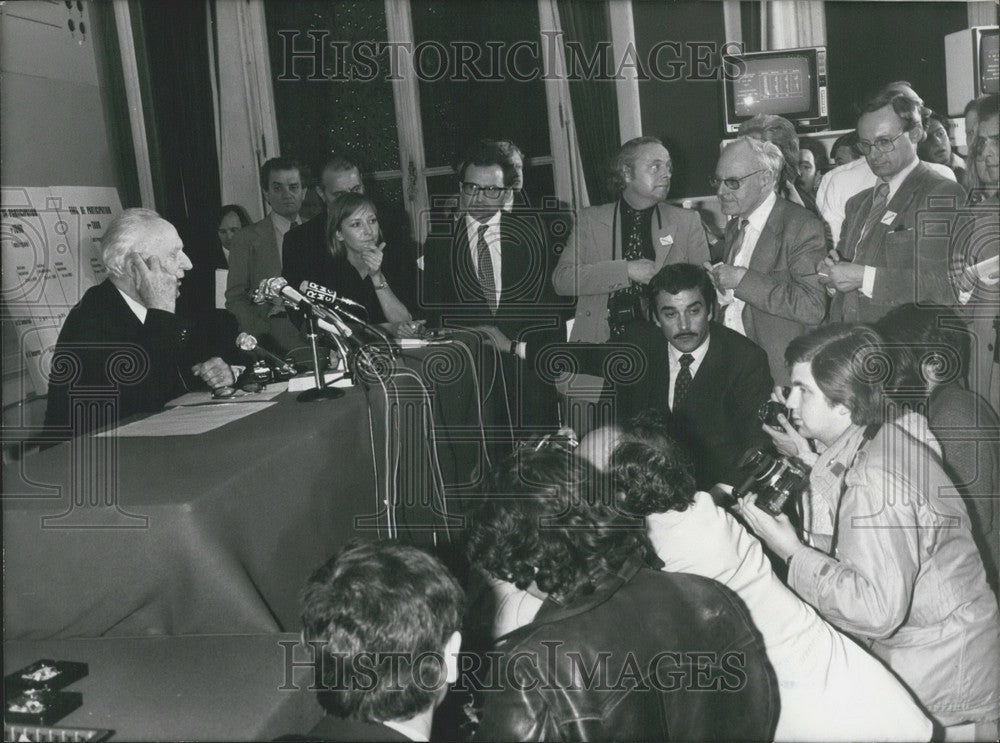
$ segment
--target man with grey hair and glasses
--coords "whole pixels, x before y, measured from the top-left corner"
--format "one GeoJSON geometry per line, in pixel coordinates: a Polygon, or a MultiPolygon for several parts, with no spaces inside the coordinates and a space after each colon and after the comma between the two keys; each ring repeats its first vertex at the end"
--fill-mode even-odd
{"type": "Polygon", "coordinates": [[[784,165],[782,153],[774,143],[747,136],[738,138],[723,150],[710,184],[716,190],[722,213],[732,216],[726,230],[724,260],[713,265],[706,264],[719,294],[723,324],[761,346],[767,353],[772,376],[780,385],[788,380],[788,373],[783,360],[784,350],[792,339],[820,324],[826,312],[826,297],[816,274],[816,265],[825,255],[824,229],[821,220],[805,208],[778,196],[776,190],[784,165]]]}
{"type": "Polygon", "coordinates": [[[182,326],[174,311],[184,272],[192,268],[176,229],[151,209],[127,209],[110,223],[102,239],[102,259],[110,275],[104,282],[89,289],[67,317],[58,338],[52,359],[45,424],[47,438],[62,439],[77,436],[135,414],[159,411],[167,401],[185,391],[188,374],[193,374],[214,390],[234,384],[233,371],[224,360],[205,351],[207,344],[198,344],[182,326]]]}
{"type": "Polygon", "coordinates": [[[924,138],[929,110],[908,84],[895,82],[883,88],[865,104],[857,126],[859,141],[857,146],[877,179],[875,186],[862,191],[847,201],[845,220],[837,249],[817,266],[821,281],[833,296],[830,321],[875,322],[894,307],[911,302],[951,305],[957,300],[949,281],[949,262],[952,238],[956,237],[956,225],[949,223],[966,201],[964,188],[930,170],[917,156],[917,146],[924,138]]]}

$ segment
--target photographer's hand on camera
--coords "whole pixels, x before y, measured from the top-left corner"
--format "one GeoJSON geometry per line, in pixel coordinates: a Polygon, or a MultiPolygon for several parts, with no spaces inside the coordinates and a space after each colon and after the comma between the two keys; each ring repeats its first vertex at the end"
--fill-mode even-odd
{"type": "Polygon", "coordinates": [[[794,554],[803,549],[808,548],[800,540],[796,529],[786,514],[781,514],[775,517],[755,505],[756,495],[751,493],[738,501],[738,509],[748,527],[781,559],[787,562],[794,554]]]}
{"type": "Polygon", "coordinates": [[[627,270],[630,281],[644,285],[648,283],[657,272],[657,266],[653,261],[646,259],[639,259],[627,261],[627,270]]]}
{"type": "MultiPolygon", "coordinates": [[[[769,436],[778,452],[784,456],[798,458],[802,463],[811,468],[819,457],[814,450],[810,441],[801,435],[784,414],[780,414],[776,417],[781,427],[771,426],[764,422],[761,427],[769,436]]],[[[777,386],[772,391],[771,400],[787,407],[787,394],[784,388],[777,386]]]]}

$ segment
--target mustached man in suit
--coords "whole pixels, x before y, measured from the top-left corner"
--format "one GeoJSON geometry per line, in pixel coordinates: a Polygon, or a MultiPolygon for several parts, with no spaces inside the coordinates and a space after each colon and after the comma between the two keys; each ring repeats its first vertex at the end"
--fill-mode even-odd
{"type": "Polygon", "coordinates": [[[907,83],[891,83],[866,103],[858,124],[859,148],[878,179],[875,187],[860,192],[847,202],[845,219],[838,248],[817,267],[821,281],[833,295],[829,318],[834,322],[875,322],[893,307],[912,302],[952,305],[957,301],[949,279],[951,241],[960,233],[957,225],[951,223],[967,199],[963,187],[933,172],[917,158],[917,145],[923,140],[930,111],[907,83]]]}
{"type": "Polygon", "coordinates": [[[625,143],[611,165],[612,177],[621,197],[612,203],[586,208],[580,212],[574,232],[553,273],[553,284],[558,295],[578,297],[575,319],[570,341],[601,344],[620,335],[624,330],[621,313],[612,311],[612,305],[621,306],[631,297],[637,299],[658,268],[667,263],[689,262],[699,265],[710,258],[707,241],[698,213],[665,204],[671,183],[672,165],[670,154],[658,138],[638,137],[625,143]]]}
{"type": "Polygon", "coordinates": [[[502,147],[492,140],[481,140],[474,145],[459,168],[459,212],[432,218],[423,253],[424,271],[420,302],[431,327],[467,327],[476,329],[496,350],[499,363],[484,371],[484,375],[505,383],[483,386],[493,388],[501,428],[519,429],[553,427],[558,421],[556,394],[551,382],[540,369],[540,353],[565,338],[559,308],[560,302],[551,289],[551,273],[554,260],[537,214],[503,210],[515,178],[514,166],[502,147]]]}
{"type": "Polygon", "coordinates": [[[321,687],[318,697],[327,714],[305,739],[335,741],[429,741],[435,711],[444,698],[449,685],[457,680],[464,596],[461,586],[442,563],[421,549],[399,543],[355,541],[313,573],[304,595],[303,638],[313,648],[321,687]]]}
{"type": "Polygon", "coordinates": [[[683,263],[664,266],[651,280],[647,288],[652,323],[633,323],[621,340],[634,346],[641,359],[641,370],[633,381],[616,383],[613,390],[616,420],[625,421],[646,408],[660,411],[666,415],[672,435],[686,447],[692,457],[698,488],[707,489],[718,483],[734,484],[742,479],[737,466],[746,449],[766,443],[756,416],[759,408],[769,397],[773,384],[765,351],[744,336],[713,321],[716,293],[708,273],[701,267],[683,263]]]}
{"type": "Polygon", "coordinates": [[[292,324],[285,312],[268,304],[258,305],[253,302],[253,295],[262,280],[282,275],[282,245],[285,234],[293,227],[299,224],[299,213],[305,194],[301,166],[294,160],[283,158],[271,158],[261,168],[260,175],[263,194],[271,210],[265,218],[242,229],[232,238],[226,294],[226,308],[236,316],[240,331],[249,333],[257,337],[263,347],[280,354],[305,344],[305,340],[292,324]]]}
{"type": "Polygon", "coordinates": [[[725,261],[709,267],[722,304],[721,323],[762,347],[768,355],[772,377],[780,383],[789,381],[783,355],[789,341],[821,323],[826,313],[827,298],[816,274],[816,264],[824,258],[826,252],[823,223],[812,212],[777,195],[775,189],[786,163],[776,144],[751,137],[741,137],[724,149],[710,182],[716,190],[722,212],[733,217],[727,226],[725,261]]]}

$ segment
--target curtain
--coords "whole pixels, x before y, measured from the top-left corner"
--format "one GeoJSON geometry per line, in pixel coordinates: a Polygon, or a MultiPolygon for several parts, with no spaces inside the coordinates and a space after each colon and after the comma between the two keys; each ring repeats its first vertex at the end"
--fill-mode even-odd
{"type": "Polygon", "coordinates": [[[185,280],[178,303],[178,314],[194,315],[215,305],[212,293],[199,279],[213,268],[218,261],[217,216],[221,197],[217,166],[216,130],[211,91],[208,40],[205,22],[205,0],[176,0],[170,3],[133,2],[129,3],[156,207],[159,213],[176,227],[195,269],[185,280]]]}
{"type": "Polygon", "coordinates": [[[824,3],[820,0],[774,0],[761,3],[761,15],[765,50],[774,50],[826,45],[826,28],[824,3]]]}
{"type": "MultiPolygon", "coordinates": [[[[576,130],[587,190],[593,203],[607,203],[618,197],[608,182],[608,166],[620,147],[620,138],[615,81],[611,79],[602,79],[597,75],[580,75],[583,79],[567,81],[576,123],[576,130]]],[[[573,0],[557,0],[556,5],[564,36],[563,54],[571,54],[566,48],[567,43],[579,44],[579,48],[588,59],[600,48],[597,44],[610,38],[610,28],[606,3],[589,2],[584,3],[573,0]]]]}
{"type": "MultiPolygon", "coordinates": [[[[562,45],[543,43],[544,69],[554,71],[554,79],[546,80],[546,94],[549,112],[550,141],[556,194],[569,202],[571,208],[577,210],[590,205],[586,176],[581,158],[576,125],[566,73],[565,53],[562,45]]],[[[562,30],[557,0],[539,0],[540,28],[544,40],[549,33],[552,38],[560,38],[562,30]]]]}
{"type": "Polygon", "coordinates": [[[259,167],[268,159],[279,156],[280,152],[266,31],[266,19],[262,0],[211,0],[210,24],[214,21],[211,43],[211,56],[213,60],[211,109],[215,116],[216,147],[219,154],[217,176],[221,182],[221,203],[237,203],[243,205],[254,221],[264,217],[264,206],[259,181],[259,167]],[[227,121],[227,127],[221,127],[221,121],[227,121]]]}

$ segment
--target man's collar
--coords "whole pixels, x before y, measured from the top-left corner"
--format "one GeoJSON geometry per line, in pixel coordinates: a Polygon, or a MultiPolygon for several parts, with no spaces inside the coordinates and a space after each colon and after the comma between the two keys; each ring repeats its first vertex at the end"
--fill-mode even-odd
{"type": "Polygon", "coordinates": [[[671,343],[668,342],[668,353],[671,364],[679,364],[680,356],[684,353],[690,353],[694,358],[692,364],[697,365],[703,360],[708,350],[711,338],[711,328],[701,345],[692,351],[688,352],[683,352],[674,347],[671,343]]]}
{"type": "Polygon", "coordinates": [[[751,226],[758,232],[762,230],[776,202],[777,198],[776,192],[772,191],[761,204],[756,207],[746,218],[751,226]]]}
{"type": "Polygon", "coordinates": [[[139,302],[128,295],[122,289],[115,285],[115,288],[125,301],[128,306],[142,324],[144,324],[148,311],[146,307],[139,302]]]}
{"type": "Polygon", "coordinates": [[[398,732],[413,741],[429,741],[429,737],[422,731],[406,722],[388,721],[384,721],[382,724],[398,732]]]}
{"type": "Polygon", "coordinates": [[[620,194],[620,200],[623,210],[628,209],[638,213],[649,213],[662,202],[655,202],[648,206],[640,208],[634,206],[627,200],[624,190],[620,194]]]}
{"type": "Polygon", "coordinates": [[[503,212],[499,210],[485,222],[481,222],[474,217],[465,213],[466,223],[467,230],[473,231],[482,225],[486,225],[492,229],[496,229],[498,226],[503,212]]]}
{"type": "Polygon", "coordinates": [[[274,211],[270,211],[270,216],[274,225],[281,231],[286,231],[290,229],[292,225],[291,221],[274,211]]]}
{"type": "MultiPolygon", "coordinates": [[[[903,182],[910,174],[914,170],[919,166],[920,162],[919,158],[915,158],[912,162],[896,174],[890,178],[887,182],[889,186],[889,199],[897,192],[900,186],[903,182]]],[[[879,183],[884,182],[880,178],[879,183]]]]}

